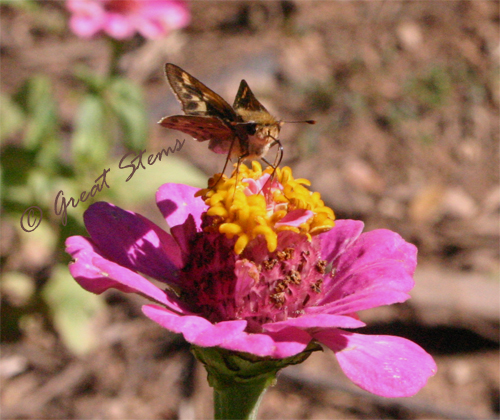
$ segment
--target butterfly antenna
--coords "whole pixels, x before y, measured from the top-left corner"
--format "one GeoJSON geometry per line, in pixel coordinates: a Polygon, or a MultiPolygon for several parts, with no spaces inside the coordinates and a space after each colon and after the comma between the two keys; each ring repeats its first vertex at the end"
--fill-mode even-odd
{"type": "Polygon", "coordinates": [[[280,121],[283,123],[304,123],[312,125],[316,124],[316,121],[314,120],[302,120],[298,121],[280,121]]]}

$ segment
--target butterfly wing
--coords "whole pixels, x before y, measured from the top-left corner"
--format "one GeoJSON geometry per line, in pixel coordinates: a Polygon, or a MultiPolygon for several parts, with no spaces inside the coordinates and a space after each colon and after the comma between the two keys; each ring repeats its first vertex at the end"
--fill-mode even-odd
{"type": "Polygon", "coordinates": [[[270,114],[265,107],[258,101],[245,80],[242,80],[238,91],[234,101],[233,107],[236,111],[241,110],[257,112],[264,112],[270,114]]]}
{"type": "Polygon", "coordinates": [[[213,117],[217,117],[223,120],[232,121],[239,121],[240,119],[228,103],[220,96],[214,92],[198,80],[174,64],[167,63],[165,67],[165,73],[174,93],[181,104],[185,115],[213,117]]]}
{"type": "Polygon", "coordinates": [[[180,131],[191,136],[196,140],[201,142],[210,140],[209,148],[216,153],[228,153],[232,142],[234,138],[234,132],[230,127],[217,117],[210,117],[186,115],[174,115],[160,119],[159,124],[164,127],[180,131]]]}

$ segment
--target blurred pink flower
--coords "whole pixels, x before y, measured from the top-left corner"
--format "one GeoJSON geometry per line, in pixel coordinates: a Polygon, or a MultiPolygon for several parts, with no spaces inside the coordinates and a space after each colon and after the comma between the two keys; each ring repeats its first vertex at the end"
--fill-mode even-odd
{"type": "Polygon", "coordinates": [[[167,34],[172,30],[184,27],[189,23],[190,15],[186,3],[181,0],[67,0],[67,8],[72,14],[70,21],[70,28],[78,36],[84,38],[91,38],[101,31],[116,39],[120,40],[132,37],[137,31],[144,37],[151,39],[158,38],[167,34]]]}
{"type": "MultiPolygon", "coordinates": [[[[432,357],[416,344],[404,338],[381,335],[362,335],[347,330],[364,326],[355,313],[362,310],[407,300],[414,283],[412,278],[416,265],[416,248],[391,231],[381,229],[362,234],[363,222],[350,220],[337,220],[332,228],[331,210],[325,207],[318,194],[309,192],[303,180],[293,180],[291,172],[278,169],[273,180],[267,172],[258,178],[235,181],[243,188],[237,191],[215,187],[205,191],[205,201],[195,195],[198,189],[180,184],[164,184],[156,194],[157,205],[171,229],[170,234],[142,216],[104,202],[95,203],[85,212],[84,221],[91,238],[76,236],[67,239],[67,251],[76,261],[69,266],[71,274],[85,290],[99,294],[112,287],[128,293],[138,293],[157,303],[143,306],[143,312],[150,318],[169,330],[183,334],[187,341],[201,347],[217,347],[280,359],[300,354],[314,340],[331,349],[335,354],[345,374],[361,388],[386,397],[399,397],[414,395],[437,370],[432,357]],[[218,203],[228,202],[230,210],[235,208],[239,216],[230,223],[220,207],[206,205],[212,201],[218,203]],[[251,225],[256,219],[261,224],[251,227],[258,234],[253,238],[231,225],[251,225]],[[139,272],[163,283],[165,287],[157,287],[139,272]],[[258,211],[261,204],[265,211],[254,218],[251,212],[258,211]],[[243,203],[246,199],[252,204],[247,209],[243,203]],[[235,246],[244,238],[244,247],[235,246]],[[285,192],[287,201],[280,199],[285,192]]],[[[246,170],[242,164],[240,173],[246,170]]]]}

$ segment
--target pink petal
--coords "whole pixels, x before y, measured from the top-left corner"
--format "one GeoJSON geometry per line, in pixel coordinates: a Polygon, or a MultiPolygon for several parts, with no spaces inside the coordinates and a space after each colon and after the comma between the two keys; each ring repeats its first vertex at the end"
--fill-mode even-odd
{"type": "Polygon", "coordinates": [[[67,7],[72,13],[70,26],[77,35],[87,38],[102,30],[115,39],[123,39],[132,37],[137,30],[146,38],[157,38],[167,34],[170,30],[183,27],[189,23],[190,15],[185,2],[168,0],[126,0],[122,4],[115,2],[112,8],[105,8],[105,0],[68,0],[67,7]]]}
{"type": "Polygon", "coordinates": [[[262,189],[263,183],[260,181],[264,179],[266,180],[268,179],[270,175],[269,174],[265,174],[260,178],[256,180],[252,178],[246,178],[241,181],[248,184],[243,193],[247,196],[259,194],[262,189]]]}
{"type": "Polygon", "coordinates": [[[187,5],[184,1],[162,0],[153,0],[140,2],[143,6],[141,13],[144,17],[155,20],[161,21],[164,29],[168,30],[170,29],[181,28],[187,25],[190,20],[190,14],[187,5]]]}
{"type": "Polygon", "coordinates": [[[142,309],[145,315],[165,328],[176,333],[182,333],[185,339],[190,343],[204,347],[212,347],[216,346],[230,350],[249,353],[263,357],[269,356],[276,358],[288,357],[299,353],[304,350],[311,338],[307,333],[297,330],[289,335],[288,331],[268,334],[255,334],[243,332],[247,324],[244,320],[224,321],[214,325],[204,318],[197,316],[180,316],[155,305],[145,305],[142,309]]]}
{"type": "Polygon", "coordinates": [[[382,260],[352,272],[343,277],[340,272],[332,279],[325,280],[325,289],[328,290],[321,302],[315,307],[310,307],[305,310],[309,313],[323,313],[346,314],[384,305],[403,302],[410,297],[408,293],[414,286],[414,279],[408,274],[401,261],[382,260]]]}
{"type": "Polygon", "coordinates": [[[404,302],[410,298],[411,296],[404,292],[387,290],[379,289],[381,290],[361,292],[353,294],[346,298],[338,301],[334,301],[320,306],[313,306],[305,308],[305,313],[310,315],[319,314],[328,314],[347,315],[352,314],[352,311],[359,311],[381,306],[404,302]]]}
{"type": "Polygon", "coordinates": [[[264,330],[272,332],[281,330],[288,327],[293,327],[303,329],[328,328],[357,328],[365,326],[366,324],[358,320],[348,316],[321,314],[316,315],[307,315],[296,318],[291,318],[285,321],[270,323],[263,325],[264,330]]]}
{"type": "Polygon", "coordinates": [[[122,291],[126,293],[137,293],[163,304],[180,313],[191,313],[183,302],[178,299],[174,294],[163,291],[141,276],[134,272],[102,257],[99,253],[98,249],[90,239],[79,236],[73,236],[66,240],[66,250],[76,261],[68,266],[71,274],[75,279],[84,289],[94,293],[99,294],[110,288],[114,288],[122,291]]]}
{"type": "Polygon", "coordinates": [[[312,336],[307,332],[293,327],[291,328],[284,328],[279,331],[266,333],[274,340],[274,350],[270,356],[274,358],[287,358],[301,353],[307,346],[312,339],[312,336]]]}
{"type": "MultiPolygon", "coordinates": [[[[264,195],[269,192],[269,190],[271,187],[271,183],[267,183],[271,175],[265,172],[261,177],[257,179],[249,178],[245,178],[241,181],[248,184],[247,188],[244,191],[245,195],[249,196],[250,195],[258,194],[262,192],[264,195]]],[[[278,186],[276,180],[273,181],[273,186],[278,186]]]]}
{"type": "Polygon", "coordinates": [[[363,222],[354,220],[344,220],[340,219],[335,221],[335,226],[329,231],[321,234],[322,253],[322,258],[332,263],[348,248],[356,241],[362,231],[364,226],[363,222]]]}
{"type": "Polygon", "coordinates": [[[240,260],[235,263],[235,271],[236,282],[234,292],[234,296],[235,304],[238,306],[244,305],[249,296],[252,292],[252,288],[259,279],[259,274],[256,265],[252,263],[247,260],[240,260]]]}
{"type": "Polygon", "coordinates": [[[142,309],[145,315],[165,328],[176,333],[182,333],[188,342],[204,347],[209,347],[218,346],[225,341],[229,341],[234,337],[244,331],[247,325],[246,321],[240,320],[221,322],[214,325],[204,318],[199,316],[180,316],[156,305],[145,305],[142,309]]]}
{"type": "MultiPolygon", "coordinates": [[[[416,264],[416,247],[406,242],[396,233],[386,230],[377,230],[363,234],[348,246],[344,248],[344,252],[339,254],[331,253],[327,256],[333,259],[334,276],[325,276],[323,286],[327,291],[322,300],[323,305],[319,305],[315,308],[308,308],[309,313],[327,312],[339,314],[353,312],[378,306],[404,301],[409,298],[408,292],[413,288],[414,282],[412,277],[416,264]]],[[[331,239],[322,237],[322,244],[331,239]]],[[[342,228],[346,225],[341,223],[342,228]]]]}
{"type": "Polygon", "coordinates": [[[146,38],[153,39],[158,38],[167,34],[172,30],[184,27],[190,22],[190,15],[185,3],[170,1],[153,1],[143,2],[140,4],[143,5],[142,10],[134,16],[134,23],[139,33],[146,38]]]}
{"type": "Polygon", "coordinates": [[[160,20],[160,18],[156,19],[142,18],[134,19],[134,26],[141,35],[145,38],[150,39],[157,39],[162,37],[169,33],[171,29],[170,27],[160,20]]]}
{"type": "Polygon", "coordinates": [[[194,237],[197,232],[196,223],[192,215],[189,215],[185,222],[180,225],[173,226],[170,230],[171,235],[173,236],[180,248],[184,256],[187,258],[190,251],[190,245],[191,241],[194,237]]]}
{"type": "Polygon", "coordinates": [[[355,334],[332,329],[316,333],[314,337],[335,352],[340,365],[346,375],[358,386],[374,394],[386,397],[405,397],[414,395],[425,385],[428,379],[436,373],[437,367],[432,357],[416,344],[404,338],[390,336],[368,335],[355,334]]]}
{"type": "Polygon", "coordinates": [[[297,209],[291,211],[284,217],[274,225],[277,227],[284,226],[291,226],[298,227],[302,224],[306,222],[313,216],[313,212],[309,210],[301,209],[297,209]]]}
{"type": "Polygon", "coordinates": [[[361,267],[369,265],[382,260],[395,260],[401,262],[407,273],[413,275],[416,265],[417,248],[414,245],[406,242],[397,233],[384,229],[380,229],[369,232],[363,233],[344,253],[340,255],[336,263],[337,272],[344,271],[354,271],[361,267]]]}
{"type": "Polygon", "coordinates": [[[141,272],[158,280],[172,283],[176,283],[178,270],[183,266],[181,252],[176,242],[171,236],[149,220],[138,214],[124,210],[111,204],[103,202],[98,202],[91,205],[84,214],[85,225],[90,235],[105,257],[119,264],[132,270],[141,272]]]}
{"type": "Polygon", "coordinates": [[[184,223],[190,214],[193,216],[196,223],[197,230],[201,231],[201,215],[207,208],[207,206],[200,197],[194,197],[194,194],[200,189],[181,184],[168,183],[161,186],[157,192],[156,197],[157,205],[164,217],[170,227],[176,226],[184,223]]]}
{"type": "Polygon", "coordinates": [[[87,39],[92,37],[102,30],[104,23],[104,15],[89,16],[81,15],[73,15],[70,19],[69,24],[71,31],[79,37],[87,39]]]}
{"type": "Polygon", "coordinates": [[[135,34],[136,30],[129,16],[123,15],[119,13],[107,13],[105,23],[104,21],[103,29],[107,34],[116,39],[121,40],[125,39],[130,38],[135,34]]]}
{"type": "Polygon", "coordinates": [[[129,287],[117,282],[103,274],[102,271],[93,265],[92,260],[98,256],[96,247],[91,239],[80,236],[73,236],[66,239],[66,252],[70,254],[76,262],[70,263],[69,268],[71,274],[75,279],[84,289],[93,293],[99,294],[111,288],[115,288],[128,293],[135,291],[129,287]]]}
{"type": "Polygon", "coordinates": [[[220,344],[220,347],[230,350],[244,352],[256,355],[262,357],[283,358],[292,356],[301,352],[307,347],[307,343],[311,340],[311,336],[304,332],[301,334],[295,334],[293,338],[289,341],[289,337],[281,335],[280,333],[256,334],[243,332],[231,340],[220,344]],[[297,336],[300,336],[301,341],[297,341],[297,336]]]}

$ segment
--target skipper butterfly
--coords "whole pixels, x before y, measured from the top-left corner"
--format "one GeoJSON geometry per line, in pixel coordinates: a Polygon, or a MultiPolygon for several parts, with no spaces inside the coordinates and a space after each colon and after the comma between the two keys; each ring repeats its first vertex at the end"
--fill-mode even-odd
{"type": "MultiPolygon", "coordinates": [[[[245,80],[241,81],[232,108],[225,100],[194,77],[176,65],[167,62],[165,72],[170,85],[175,95],[181,104],[185,115],[176,115],[165,117],[158,122],[164,127],[184,132],[200,142],[209,141],[208,148],[216,153],[227,155],[226,166],[229,159],[238,158],[238,165],[242,160],[260,158],[269,165],[275,167],[282,161],[283,149],[278,137],[281,128],[285,121],[277,121],[255,97],[245,80]],[[270,164],[264,157],[270,148],[277,144],[280,149],[280,157],[275,165],[270,164]]],[[[315,121],[303,121],[313,125],[315,121]]]]}

